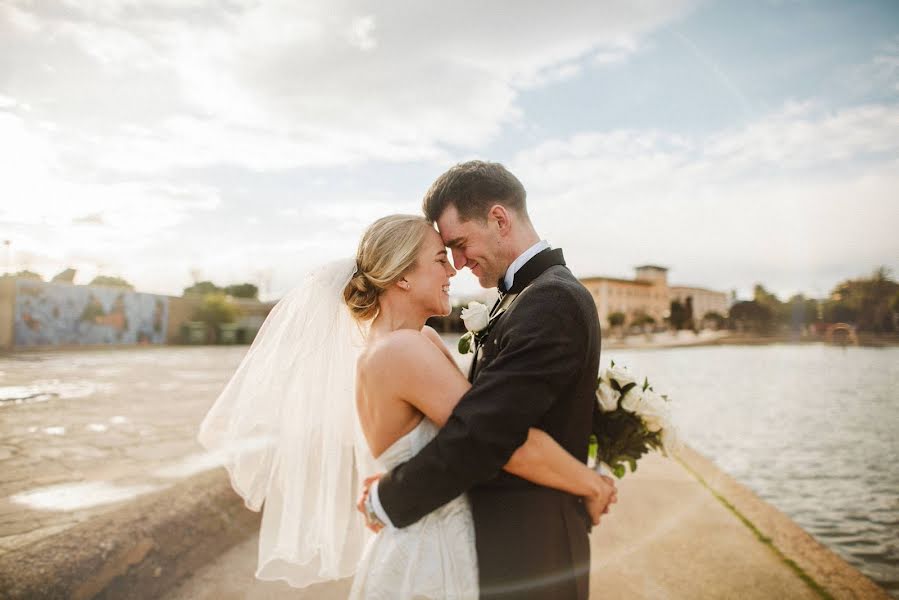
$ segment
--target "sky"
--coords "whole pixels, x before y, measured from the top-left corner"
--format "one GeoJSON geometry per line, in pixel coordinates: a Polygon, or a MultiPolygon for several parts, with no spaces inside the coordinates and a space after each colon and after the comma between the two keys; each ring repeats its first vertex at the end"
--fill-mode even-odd
{"type": "MultiPolygon", "coordinates": [[[[562,250],[576,276],[633,277],[633,267],[649,263],[669,267],[669,283],[736,292],[745,299],[759,282],[785,299],[797,292],[823,298],[842,280],[867,274],[883,264],[899,275],[899,2],[854,0],[542,2],[261,2],[254,0],[3,0],[0,4],[0,239],[7,241],[0,263],[5,271],[33,270],[48,278],[69,266],[78,269],[77,284],[101,274],[125,277],[142,291],[178,295],[196,279],[257,283],[264,298],[276,298],[301,281],[302,272],[328,259],[352,255],[365,226],[386,213],[419,213],[423,193],[434,179],[454,163],[475,158],[503,162],[527,188],[529,212],[540,235],[562,250]]],[[[456,297],[478,292],[476,278],[464,271],[451,282],[456,297]]]]}

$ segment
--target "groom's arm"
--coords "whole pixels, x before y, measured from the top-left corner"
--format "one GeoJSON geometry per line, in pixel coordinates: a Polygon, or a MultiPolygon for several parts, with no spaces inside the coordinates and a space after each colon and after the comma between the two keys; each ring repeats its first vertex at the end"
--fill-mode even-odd
{"type": "Polygon", "coordinates": [[[432,441],[413,458],[386,474],[377,484],[377,498],[393,525],[404,528],[478,483],[490,480],[503,468],[517,448],[526,441],[529,428],[538,422],[562,393],[569,388],[584,360],[587,338],[579,306],[571,291],[561,286],[533,286],[528,292],[527,302],[517,307],[503,334],[504,343],[491,363],[480,373],[474,386],[462,397],[446,424],[432,441]]]}

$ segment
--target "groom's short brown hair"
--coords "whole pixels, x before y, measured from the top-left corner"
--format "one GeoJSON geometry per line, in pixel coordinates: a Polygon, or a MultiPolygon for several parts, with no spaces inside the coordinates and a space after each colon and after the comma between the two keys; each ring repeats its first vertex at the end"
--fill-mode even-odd
{"type": "Polygon", "coordinates": [[[428,221],[435,222],[449,205],[455,206],[461,221],[479,220],[484,221],[491,206],[500,204],[527,218],[526,192],[520,181],[500,163],[473,160],[455,165],[439,177],[426,192],[423,201],[423,211],[428,221]]]}

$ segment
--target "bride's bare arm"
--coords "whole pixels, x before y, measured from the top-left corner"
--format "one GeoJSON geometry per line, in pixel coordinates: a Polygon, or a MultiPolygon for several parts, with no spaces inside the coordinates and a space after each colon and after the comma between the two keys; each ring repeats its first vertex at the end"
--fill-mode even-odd
{"type": "MultiPolygon", "coordinates": [[[[459,400],[471,386],[459,369],[447,363],[447,357],[426,334],[412,331],[395,332],[390,348],[378,358],[384,362],[375,369],[386,374],[400,397],[420,410],[441,428],[445,424],[459,400]]],[[[535,483],[580,496],[607,498],[615,491],[608,481],[571,455],[544,431],[530,427],[527,440],[511,457],[504,470],[535,483]]]]}
{"type": "Polygon", "coordinates": [[[461,372],[451,352],[447,347],[438,333],[431,327],[426,325],[422,330],[422,332],[444,355],[450,362],[453,365],[461,372]]]}
{"type": "Polygon", "coordinates": [[[504,467],[505,471],[541,485],[561,490],[575,495],[589,497],[601,497],[610,493],[608,481],[571,455],[548,434],[538,428],[529,428],[527,442],[518,448],[504,467]]]}

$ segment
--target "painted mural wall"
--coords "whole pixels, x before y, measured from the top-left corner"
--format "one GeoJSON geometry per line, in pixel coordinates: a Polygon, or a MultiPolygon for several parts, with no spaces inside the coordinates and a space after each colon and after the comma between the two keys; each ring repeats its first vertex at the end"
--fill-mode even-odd
{"type": "Polygon", "coordinates": [[[168,313],[168,297],[142,293],[108,287],[83,286],[47,283],[21,279],[16,281],[14,323],[15,346],[99,344],[131,344],[140,343],[165,344],[168,313]]]}

